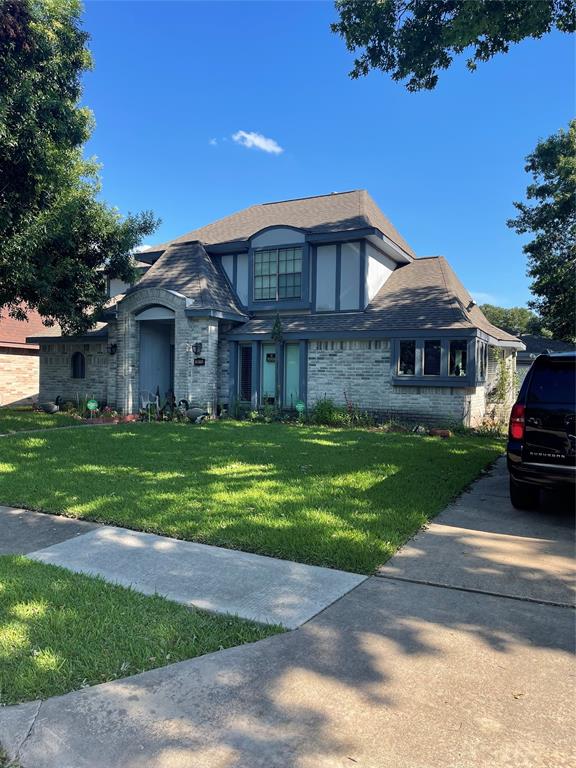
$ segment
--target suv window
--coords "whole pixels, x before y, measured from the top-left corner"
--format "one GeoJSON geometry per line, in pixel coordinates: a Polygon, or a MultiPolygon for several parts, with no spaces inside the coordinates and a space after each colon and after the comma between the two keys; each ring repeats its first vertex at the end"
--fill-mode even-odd
{"type": "Polygon", "coordinates": [[[554,361],[550,360],[536,365],[532,373],[527,399],[529,403],[574,403],[576,399],[576,366],[573,361],[554,361]]]}

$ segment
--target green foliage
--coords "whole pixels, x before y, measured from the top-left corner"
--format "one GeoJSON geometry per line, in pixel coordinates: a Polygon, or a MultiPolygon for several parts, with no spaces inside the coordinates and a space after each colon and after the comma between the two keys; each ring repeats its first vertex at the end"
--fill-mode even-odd
{"type": "Polygon", "coordinates": [[[0,434],[13,433],[23,431],[31,431],[65,426],[69,426],[77,424],[77,420],[73,417],[73,413],[63,413],[57,412],[53,414],[47,414],[41,411],[35,411],[31,408],[0,408],[0,434]]]}
{"type": "Polygon", "coordinates": [[[195,541],[361,573],[371,573],[502,452],[502,441],[477,437],[454,437],[449,440],[410,434],[387,434],[376,430],[331,428],[314,425],[256,424],[229,420],[208,422],[193,429],[182,424],[150,424],[103,426],[93,429],[47,430],[41,434],[3,437],[0,458],[0,497],[2,503],[64,514],[195,541]]]}
{"type": "Polygon", "coordinates": [[[349,402],[346,407],[336,406],[331,398],[324,398],[317,401],[312,412],[312,421],[317,424],[329,426],[347,427],[356,426],[373,426],[375,422],[373,418],[366,412],[359,409],[353,404],[349,402]]]}
{"type": "Polygon", "coordinates": [[[94,323],[94,318],[107,299],[104,269],[110,275],[130,282],[134,276],[131,253],[144,237],[154,231],[158,221],[148,212],[122,218],[116,210],[97,199],[100,188],[96,162],[83,159],[83,147],[94,127],[91,112],[80,105],[82,75],[92,64],[86,45],[88,35],[81,30],[81,6],[78,0],[4,0],[0,5],[0,164],[2,171],[0,190],[0,309],[19,319],[24,319],[28,308],[36,308],[48,323],[59,322],[66,333],[83,332],[94,323]]]}
{"type": "Polygon", "coordinates": [[[523,247],[528,259],[528,274],[532,278],[531,291],[537,298],[529,305],[539,313],[545,325],[555,338],[572,342],[576,336],[575,324],[576,310],[576,120],[572,120],[567,131],[562,130],[547,139],[540,141],[533,152],[527,158],[526,171],[532,175],[533,181],[527,188],[526,198],[533,204],[518,202],[514,204],[519,212],[517,217],[507,224],[519,234],[531,233],[535,237],[523,247]]]}
{"type": "Polygon", "coordinates": [[[281,319],[279,313],[277,313],[275,318],[271,332],[271,340],[276,343],[281,343],[283,340],[283,329],[281,319]]]}
{"type": "Polygon", "coordinates": [[[218,616],[171,602],[157,595],[149,596],[86,575],[76,574],[62,568],[32,561],[23,556],[0,556],[0,657],[0,706],[62,694],[83,687],[129,676],[150,669],[266,637],[279,631],[279,627],[261,625],[230,616],[218,616]]]}
{"type": "Polygon", "coordinates": [[[576,28],[576,13],[573,0],[337,0],[336,5],[341,20],[330,27],[344,39],[348,50],[360,53],[350,74],[354,78],[366,75],[374,68],[389,72],[395,81],[406,81],[407,90],[414,91],[435,88],[438,80],[438,72],[450,66],[454,57],[472,47],[472,54],[467,61],[468,69],[475,70],[478,61],[486,61],[499,53],[506,53],[511,45],[529,37],[540,38],[554,28],[566,32],[574,32],[576,28]]]}
{"type": "Polygon", "coordinates": [[[512,378],[509,368],[503,355],[491,350],[491,354],[495,356],[498,363],[498,371],[495,382],[488,395],[489,402],[497,404],[503,404],[507,402],[511,388],[512,378]]]}
{"type": "Polygon", "coordinates": [[[489,304],[482,304],[480,308],[488,320],[496,326],[514,335],[526,334],[543,335],[544,330],[541,319],[533,312],[527,308],[521,307],[504,308],[489,304]]]}

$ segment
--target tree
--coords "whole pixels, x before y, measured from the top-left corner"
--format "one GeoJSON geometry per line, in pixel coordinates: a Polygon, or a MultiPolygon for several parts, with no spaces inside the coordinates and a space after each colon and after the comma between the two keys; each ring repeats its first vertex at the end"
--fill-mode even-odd
{"type": "Polygon", "coordinates": [[[407,80],[406,87],[411,91],[434,88],[438,81],[438,72],[450,66],[454,56],[472,47],[473,51],[466,64],[470,70],[476,70],[477,62],[488,60],[498,53],[506,53],[511,45],[528,37],[540,38],[555,28],[564,32],[574,32],[576,28],[576,8],[574,0],[336,0],[340,21],[331,25],[332,30],[341,36],[351,52],[361,51],[350,74],[353,79],[362,76],[374,68],[389,72],[396,81],[407,80]]]}
{"type": "Polygon", "coordinates": [[[532,278],[531,289],[536,298],[528,304],[539,313],[545,326],[550,330],[554,338],[570,341],[575,339],[576,305],[576,120],[572,120],[567,131],[562,130],[547,139],[540,141],[533,152],[526,159],[525,171],[532,174],[533,182],[527,186],[526,198],[534,204],[519,202],[513,203],[519,212],[517,217],[508,221],[508,226],[520,234],[532,233],[535,237],[522,248],[528,257],[528,275],[532,278]]]}
{"type": "Polygon", "coordinates": [[[527,334],[542,335],[545,333],[541,319],[533,312],[525,307],[518,307],[506,308],[484,303],[480,308],[489,321],[496,326],[506,331],[515,335],[527,334]]]}
{"type": "Polygon", "coordinates": [[[18,319],[25,319],[28,309],[37,309],[48,324],[59,322],[65,332],[78,333],[90,327],[106,300],[105,274],[128,281],[133,278],[132,254],[137,245],[156,228],[157,222],[149,212],[121,217],[118,211],[97,199],[99,188],[98,167],[93,160],[84,160],[82,151],[93,125],[91,113],[79,105],[82,74],[92,65],[86,45],[88,35],[80,29],[80,0],[0,0],[0,309],[18,319]]]}

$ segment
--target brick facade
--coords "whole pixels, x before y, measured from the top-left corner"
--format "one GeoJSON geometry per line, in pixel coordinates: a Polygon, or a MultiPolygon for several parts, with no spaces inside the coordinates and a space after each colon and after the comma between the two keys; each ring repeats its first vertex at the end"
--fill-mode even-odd
{"type": "Polygon", "coordinates": [[[191,404],[196,404],[212,413],[217,408],[218,354],[218,320],[205,317],[188,317],[186,299],[171,292],[156,288],[142,290],[129,295],[120,303],[117,319],[108,325],[108,338],[100,342],[42,344],[41,349],[41,401],[53,400],[59,395],[65,400],[75,401],[88,395],[125,413],[137,412],[140,408],[139,365],[140,330],[137,313],[155,304],[166,307],[174,312],[174,393],[177,400],[185,399],[191,404]],[[85,379],[72,379],[72,353],[79,351],[85,355],[86,366],[85,379]],[[195,366],[192,345],[202,343],[201,357],[205,362],[204,366],[195,366]],[[110,355],[106,347],[116,344],[116,354],[110,355]]]}
{"type": "MultiPolygon", "coordinates": [[[[399,421],[410,421],[460,423],[473,426],[482,421],[487,407],[486,392],[493,386],[497,373],[497,366],[488,369],[487,386],[467,387],[394,386],[391,379],[390,360],[390,340],[371,340],[331,341],[311,341],[308,347],[308,407],[312,406],[320,399],[326,397],[341,405],[351,402],[361,408],[380,412],[399,421]]],[[[502,355],[510,374],[510,390],[506,403],[499,408],[502,414],[510,409],[514,396],[513,375],[515,368],[515,354],[513,350],[498,350],[495,354],[502,355]]]]}
{"type": "Polygon", "coordinates": [[[0,348],[0,406],[30,404],[38,400],[39,384],[39,352],[34,349],[24,349],[0,348]]]}
{"type": "MultiPolygon", "coordinates": [[[[53,400],[58,395],[69,401],[89,395],[126,413],[136,412],[141,408],[139,380],[140,324],[138,314],[150,306],[160,305],[174,312],[174,393],[177,400],[182,398],[215,414],[218,404],[229,403],[231,344],[221,335],[218,320],[208,317],[191,317],[185,313],[190,305],[183,296],[158,288],[148,288],[129,294],[119,305],[117,319],[109,324],[108,339],[86,343],[48,343],[41,346],[41,400],[53,400]],[[86,379],[72,379],[72,356],[75,351],[83,352],[86,362],[86,379]],[[202,344],[201,356],[205,365],[194,366],[193,344],[202,344]],[[110,355],[106,347],[111,344],[117,345],[116,355],[110,355]]],[[[514,396],[515,351],[491,348],[486,384],[475,387],[394,386],[391,374],[391,344],[389,339],[374,340],[312,340],[307,345],[307,402],[309,408],[325,396],[340,405],[350,402],[362,409],[373,411],[398,420],[475,425],[482,421],[490,406],[487,394],[497,381],[500,358],[509,372],[510,392],[506,402],[498,407],[501,415],[508,411],[514,396]]]]}
{"type": "Polygon", "coordinates": [[[39,402],[54,401],[59,395],[64,402],[68,401],[76,403],[87,397],[93,397],[100,403],[110,402],[109,391],[110,378],[109,356],[106,351],[106,341],[85,343],[43,343],[40,348],[40,389],[38,398],[39,402]],[[84,355],[85,363],[85,378],[72,378],[72,356],[76,351],[84,355]]]}

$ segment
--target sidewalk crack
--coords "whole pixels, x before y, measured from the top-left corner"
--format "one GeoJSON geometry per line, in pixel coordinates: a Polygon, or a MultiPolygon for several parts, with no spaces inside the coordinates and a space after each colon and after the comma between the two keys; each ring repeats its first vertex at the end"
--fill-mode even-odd
{"type": "Polygon", "coordinates": [[[15,751],[15,762],[17,766],[19,764],[20,756],[23,748],[26,742],[30,737],[35,725],[42,706],[44,702],[41,700],[37,702],[38,705],[35,712],[33,716],[29,727],[26,733],[21,742],[15,751]]]}

